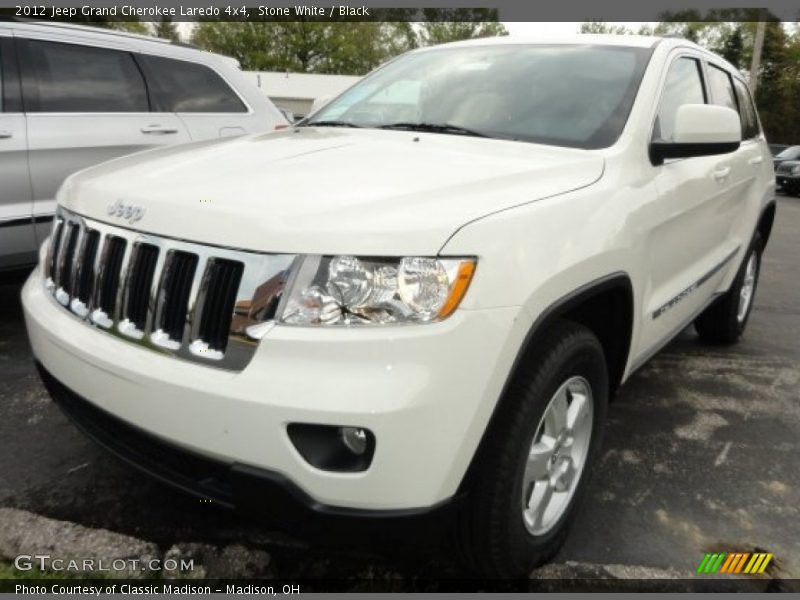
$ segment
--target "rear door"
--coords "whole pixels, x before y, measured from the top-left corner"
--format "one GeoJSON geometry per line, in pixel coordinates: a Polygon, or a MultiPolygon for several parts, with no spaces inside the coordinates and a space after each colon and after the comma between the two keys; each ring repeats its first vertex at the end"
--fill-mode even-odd
{"type": "MultiPolygon", "coordinates": [[[[40,219],[53,214],[55,194],[66,177],[74,172],[116,157],[152,147],[189,141],[187,130],[175,114],[151,113],[151,104],[144,78],[130,51],[112,39],[102,41],[102,47],[91,38],[76,40],[46,32],[22,39],[17,37],[17,46],[21,60],[23,99],[27,116],[30,172],[32,184],[34,216],[40,219]]],[[[36,227],[39,237],[47,236],[48,226],[42,225],[36,227]]]]}
{"type": "Polygon", "coordinates": [[[771,163],[772,158],[769,148],[762,134],[756,110],[751,95],[747,86],[740,78],[734,76],[733,81],[737,102],[742,123],[742,144],[740,150],[745,155],[749,181],[745,201],[752,207],[760,209],[761,195],[764,191],[758,186],[771,181],[773,171],[771,163]]]}
{"type": "Polygon", "coordinates": [[[32,199],[27,158],[27,137],[25,119],[22,109],[16,58],[10,30],[0,27],[0,269],[18,266],[35,262],[36,241],[32,217],[32,199]]]}
{"type": "Polygon", "coordinates": [[[749,244],[752,231],[745,232],[737,226],[740,222],[753,223],[755,219],[750,209],[757,209],[759,205],[758,199],[753,205],[754,192],[760,197],[760,191],[756,191],[757,177],[760,173],[765,159],[762,155],[762,147],[751,131],[746,131],[747,126],[734,85],[734,79],[726,68],[709,61],[707,67],[711,103],[729,108],[739,113],[742,126],[742,139],[739,149],[735,152],[725,155],[725,165],[730,168],[730,173],[719,183],[726,193],[720,207],[721,216],[727,217],[726,223],[728,227],[726,238],[733,241],[745,251],[749,244]]]}
{"type": "Polygon", "coordinates": [[[137,55],[142,66],[151,89],[155,106],[160,110],[176,113],[186,125],[193,139],[198,140],[271,130],[266,115],[257,115],[219,71],[209,65],[148,54],[137,55]]]}

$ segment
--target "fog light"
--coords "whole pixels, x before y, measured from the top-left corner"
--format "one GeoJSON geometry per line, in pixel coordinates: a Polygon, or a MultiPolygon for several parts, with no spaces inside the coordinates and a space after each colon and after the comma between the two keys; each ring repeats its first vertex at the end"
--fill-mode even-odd
{"type": "Polygon", "coordinates": [[[290,423],[287,427],[287,432],[292,443],[304,460],[316,468],[328,471],[341,472],[358,472],[368,469],[374,456],[376,444],[375,435],[368,429],[360,427],[295,423],[290,423]]]}
{"type": "Polygon", "coordinates": [[[367,442],[368,440],[366,431],[362,428],[348,427],[341,427],[341,437],[344,444],[350,451],[357,455],[363,455],[367,448],[367,442]]]}

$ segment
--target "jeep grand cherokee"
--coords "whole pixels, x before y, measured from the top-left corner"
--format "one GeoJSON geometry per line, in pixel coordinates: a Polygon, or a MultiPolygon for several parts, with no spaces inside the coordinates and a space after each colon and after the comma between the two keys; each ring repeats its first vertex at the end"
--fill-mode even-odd
{"type": "Polygon", "coordinates": [[[452,509],[462,557],[481,574],[517,577],[554,555],[567,533],[600,447],[609,396],[642,364],[691,322],[706,343],[735,343],[746,326],[775,209],[772,164],[749,91],[735,66],[687,41],[634,36],[583,36],[544,44],[504,37],[416,50],[385,65],[289,131],[149,151],[72,175],[59,192],[57,221],[22,295],[32,347],[51,395],[91,436],[131,462],[176,486],[218,502],[293,517],[410,518],[452,509]]]}

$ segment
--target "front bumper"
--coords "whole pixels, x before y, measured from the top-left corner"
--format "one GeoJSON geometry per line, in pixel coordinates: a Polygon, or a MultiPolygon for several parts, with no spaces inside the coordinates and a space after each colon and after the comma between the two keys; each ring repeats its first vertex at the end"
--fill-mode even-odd
{"type": "MultiPolygon", "coordinates": [[[[22,290],[23,306],[34,355],[44,369],[51,388],[85,400],[85,405],[151,438],[237,474],[250,469],[282,482],[281,487],[302,504],[324,506],[326,510],[417,511],[434,507],[454,496],[481,438],[516,354],[511,335],[519,309],[461,310],[442,323],[382,329],[340,330],[276,327],[263,339],[250,363],[242,372],[234,373],[190,363],[142,349],[94,330],[61,308],[44,290],[40,270],[35,270],[22,290]],[[376,448],[372,464],[365,472],[337,473],[313,468],[298,453],[285,430],[289,422],[367,427],[376,435],[376,448]]],[[[230,498],[180,482],[180,468],[161,478],[225,504],[237,504],[235,492],[230,498]]],[[[266,510],[270,502],[262,497],[266,510]]]]}
{"type": "Polygon", "coordinates": [[[67,388],[37,362],[41,378],[54,401],[81,431],[104,448],[145,473],[185,492],[228,508],[234,508],[267,524],[293,532],[312,536],[322,531],[328,538],[340,532],[352,540],[356,536],[369,536],[377,523],[383,527],[382,533],[397,541],[407,539],[410,533],[415,539],[439,539],[453,521],[461,495],[425,509],[380,511],[339,508],[318,503],[287,478],[278,473],[244,465],[224,463],[189,452],[153,436],[96,407],[67,388]]]}

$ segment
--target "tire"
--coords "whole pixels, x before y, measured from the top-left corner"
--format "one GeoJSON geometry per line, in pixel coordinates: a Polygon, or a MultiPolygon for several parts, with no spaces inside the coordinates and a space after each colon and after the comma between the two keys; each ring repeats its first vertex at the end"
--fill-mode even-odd
{"type": "Polygon", "coordinates": [[[571,522],[585,490],[592,464],[598,452],[605,423],[609,389],[607,369],[602,347],[596,336],[585,327],[568,321],[558,321],[547,331],[533,356],[513,379],[487,431],[471,473],[469,491],[459,525],[459,548],[462,561],[471,574],[492,578],[527,577],[533,568],[551,559],[565,540],[571,522]],[[558,403],[559,408],[584,406],[584,417],[574,425],[571,448],[568,435],[559,451],[554,452],[555,462],[544,460],[547,452],[537,452],[537,470],[545,465],[563,488],[567,486],[570,463],[573,467],[570,487],[552,492],[552,513],[544,512],[538,524],[533,511],[529,512],[527,522],[524,512],[529,497],[534,508],[533,493],[539,498],[546,494],[545,477],[538,478],[523,491],[528,455],[536,450],[551,449],[558,410],[552,415],[548,409],[555,397],[569,382],[571,386],[571,403],[563,393],[558,403]],[[575,459],[581,452],[586,452],[582,463],[575,459]],[[566,473],[562,479],[558,479],[559,472],[566,473]],[[534,435],[539,442],[534,448],[534,435]]]}
{"type": "Polygon", "coordinates": [[[695,327],[702,342],[717,345],[736,343],[743,333],[751,312],[759,278],[763,245],[761,236],[757,233],[753,239],[743,262],[728,292],[713,303],[695,320],[695,327]],[[746,288],[750,288],[749,298],[745,301],[743,293],[746,288]]]}

